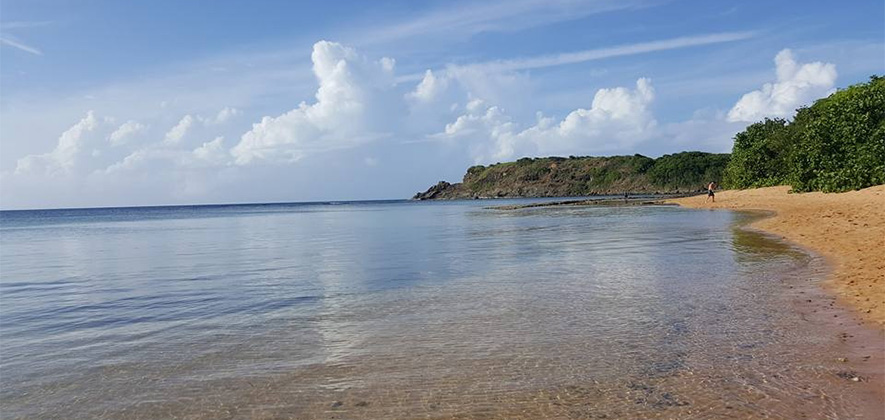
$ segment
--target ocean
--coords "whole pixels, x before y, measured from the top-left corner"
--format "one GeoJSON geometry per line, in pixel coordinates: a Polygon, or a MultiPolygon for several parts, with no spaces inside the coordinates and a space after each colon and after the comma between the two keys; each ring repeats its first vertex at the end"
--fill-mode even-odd
{"type": "Polygon", "coordinates": [[[441,202],[390,201],[14,211],[0,213],[0,403],[3,419],[440,418],[718,418],[723,417],[848,418],[863,398],[835,361],[843,349],[838,337],[796,307],[833,303],[817,285],[827,270],[821,259],[743,226],[753,215],[724,211],[691,210],[668,206],[535,208],[503,211],[487,207],[543,200],[476,200],[441,202]]]}

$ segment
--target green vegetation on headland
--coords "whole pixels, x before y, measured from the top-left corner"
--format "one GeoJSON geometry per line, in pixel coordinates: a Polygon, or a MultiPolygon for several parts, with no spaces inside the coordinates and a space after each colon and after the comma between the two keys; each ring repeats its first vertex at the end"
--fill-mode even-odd
{"type": "Polygon", "coordinates": [[[799,109],[791,123],[781,119],[768,119],[752,124],[736,135],[732,154],[715,154],[699,152],[682,152],[654,159],[640,155],[603,157],[569,157],[523,158],[516,161],[469,168],[461,183],[452,184],[442,181],[425,192],[416,194],[413,199],[448,199],[514,197],[548,197],[581,196],[632,193],[682,193],[701,190],[707,182],[721,180],[722,187],[739,189],[790,184],[795,192],[818,191],[832,192],[858,189],[885,183],[885,78],[873,76],[869,82],[855,85],[819,100],[809,107],[799,109]]]}
{"type": "Polygon", "coordinates": [[[703,185],[710,180],[720,179],[729,159],[729,155],[698,152],[683,152],[654,159],[640,155],[603,157],[569,157],[523,158],[513,162],[499,163],[487,166],[477,165],[468,169],[461,183],[452,184],[442,181],[425,192],[416,194],[413,199],[453,199],[507,197],[554,197],[600,195],[631,193],[682,193],[702,189],[703,185]]]}
{"type": "Polygon", "coordinates": [[[781,119],[766,119],[751,125],[736,135],[731,161],[726,168],[723,185],[729,188],[748,188],[790,184],[796,192],[816,191],[835,192],[860,189],[885,183],[885,78],[873,76],[869,82],[855,85],[819,100],[809,107],[799,109],[791,123],[781,119]]]}

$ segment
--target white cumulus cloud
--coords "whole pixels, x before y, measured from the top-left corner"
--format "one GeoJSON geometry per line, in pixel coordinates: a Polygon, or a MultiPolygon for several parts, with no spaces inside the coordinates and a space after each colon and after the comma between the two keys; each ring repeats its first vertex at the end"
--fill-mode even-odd
{"type": "Polygon", "coordinates": [[[406,94],[406,98],[417,102],[424,103],[430,102],[437,98],[441,93],[447,89],[449,81],[449,78],[445,76],[438,76],[433,73],[433,71],[428,69],[420,83],[416,86],[415,90],[406,94]]]}
{"type": "Polygon", "coordinates": [[[383,123],[396,111],[385,101],[392,91],[394,62],[391,58],[371,61],[360,55],[353,49],[334,42],[320,41],[314,44],[312,55],[313,71],[319,84],[314,104],[301,103],[297,108],[276,117],[266,116],[249,131],[242,135],[240,142],[230,150],[238,165],[245,165],[257,160],[292,162],[299,159],[307,153],[351,146],[384,135],[380,130],[389,129],[383,123]]]}
{"type": "Polygon", "coordinates": [[[790,49],[783,49],[775,58],[777,81],[773,83],[767,83],[760,89],[744,94],[728,113],[727,119],[731,122],[754,122],[766,117],[775,117],[786,118],[792,116],[796,109],[826,95],[831,92],[837,77],[836,65],[830,63],[816,62],[800,64],[796,61],[790,49]]]}
{"type": "Polygon", "coordinates": [[[605,141],[616,141],[620,144],[631,143],[644,138],[652,131],[657,123],[648,108],[655,96],[650,80],[646,78],[639,78],[636,83],[636,89],[631,91],[623,87],[619,87],[611,89],[601,89],[596,93],[590,109],[578,109],[569,114],[559,125],[557,132],[563,138],[593,139],[605,141]]]}
{"type": "Polygon", "coordinates": [[[78,159],[84,151],[89,133],[93,132],[100,126],[93,111],[88,111],[85,117],[68,129],[60,136],[56,147],[50,152],[38,155],[29,155],[18,159],[15,174],[25,174],[43,171],[49,175],[56,175],[70,172],[75,166],[78,159]]]}
{"type": "Polygon", "coordinates": [[[634,89],[620,87],[597,90],[589,109],[580,108],[573,111],[560,121],[539,114],[535,124],[519,131],[517,124],[498,106],[487,106],[477,99],[469,103],[464,114],[445,127],[445,132],[436,136],[446,138],[466,138],[472,141],[473,156],[476,161],[509,159],[523,155],[577,154],[624,150],[641,141],[648,139],[657,132],[657,122],[648,107],[654,100],[654,91],[649,79],[639,78],[634,89]]]}
{"type": "Polygon", "coordinates": [[[225,123],[241,114],[241,112],[239,109],[231,107],[224,107],[213,117],[203,119],[204,124],[208,126],[219,125],[225,123]]]}
{"type": "Polygon", "coordinates": [[[189,113],[183,117],[176,125],[167,132],[164,139],[164,143],[169,144],[176,144],[180,142],[194,124],[195,120],[189,113]]]}
{"type": "Polygon", "coordinates": [[[124,144],[130,140],[134,136],[142,132],[146,129],[146,126],[134,120],[129,120],[123,124],[110,134],[108,138],[111,144],[115,146],[124,144]]]}
{"type": "Polygon", "coordinates": [[[224,138],[220,136],[211,141],[206,142],[194,149],[171,148],[164,144],[154,144],[135,150],[117,162],[110,165],[101,172],[108,174],[120,174],[124,172],[139,172],[148,173],[158,168],[171,173],[203,168],[203,169],[230,165],[230,156],[224,146],[224,138]]]}
{"type": "Polygon", "coordinates": [[[193,157],[198,161],[210,164],[223,164],[227,162],[229,158],[227,151],[224,147],[223,142],[224,138],[220,136],[211,141],[203,143],[200,147],[196,148],[192,152],[193,157]]]}

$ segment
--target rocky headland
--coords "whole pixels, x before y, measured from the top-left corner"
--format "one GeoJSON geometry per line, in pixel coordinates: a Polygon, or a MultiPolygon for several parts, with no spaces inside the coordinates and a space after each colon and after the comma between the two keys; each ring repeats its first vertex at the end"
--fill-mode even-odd
{"type": "Polygon", "coordinates": [[[489,166],[477,165],[468,169],[460,183],[441,181],[425,191],[415,194],[412,198],[417,200],[506,198],[525,197],[572,197],[628,194],[633,195],[650,195],[683,194],[700,191],[711,181],[719,181],[730,155],[698,152],[683,152],[654,159],[640,155],[603,157],[567,157],[523,158],[513,162],[497,163],[489,166]]]}

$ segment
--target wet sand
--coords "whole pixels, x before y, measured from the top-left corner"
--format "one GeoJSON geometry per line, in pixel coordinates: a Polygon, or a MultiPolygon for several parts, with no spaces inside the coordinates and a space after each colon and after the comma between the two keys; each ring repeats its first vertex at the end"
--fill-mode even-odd
{"type": "Polygon", "coordinates": [[[788,193],[790,187],[784,186],[744,190],[733,190],[717,192],[715,203],[705,203],[705,196],[699,196],[667,200],[685,207],[700,208],[746,210],[759,210],[773,212],[773,216],[755,221],[751,227],[776,235],[823,255],[834,268],[825,285],[833,290],[840,300],[857,309],[863,319],[876,324],[880,328],[885,328],[885,234],[885,184],[857,191],[834,194],[815,193],[793,194],[788,193]]]}

